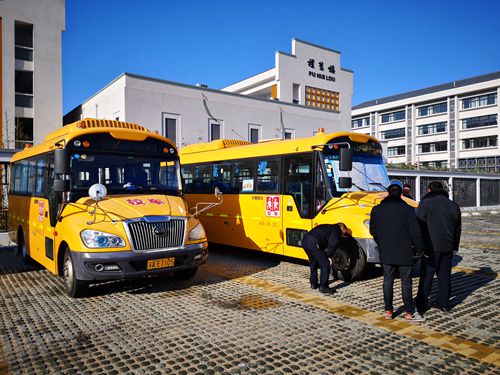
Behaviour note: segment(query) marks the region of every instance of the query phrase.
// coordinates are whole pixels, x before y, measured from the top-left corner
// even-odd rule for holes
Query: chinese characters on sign
[[[266,216],[271,217],[280,217],[280,196],[276,196],[272,195],[274,196],[266,196]]]
[[[325,65],[323,61],[318,61],[317,64],[317,68],[320,72],[314,72],[316,71],[309,70],[309,76],[316,78],[322,79],[328,81],[335,82],[335,77],[332,75],[336,73],[335,65],[330,65],[326,68],[331,75],[323,73],[325,70]],[[307,62],[309,68],[312,69],[316,69],[316,63],[315,59],[310,58]]]

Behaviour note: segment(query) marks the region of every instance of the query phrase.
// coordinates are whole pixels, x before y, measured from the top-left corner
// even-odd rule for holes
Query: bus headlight
[[[125,240],[118,236],[111,234],[99,231],[91,230],[83,230],[80,234],[83,241],[86,247],[93,248],[98,248],[121,247],[125,247]]]
[[[195,240],[199,240],[205,238],[206,235],[203,227],[200,222],[190,231],[189,235],[189,239],[190,241]]]

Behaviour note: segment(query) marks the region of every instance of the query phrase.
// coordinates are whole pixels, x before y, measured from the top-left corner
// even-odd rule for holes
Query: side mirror
[[[54,170],[55,174],[69,174],[70,172],[70,168],[69,151],[66,149],[55,149],[54,160]]]
[[[348,148],[341,148],[340,150],[339,163],[339,170],[342,171],[351,171],[352,169],[352,150]]]
[[[100,201],[105,198],[107,194],[107,190],[105,186],[97,183],[98,184],[93,184],[89,189],[88,193],[90,198],[97,202]]]
[[[350,177],[339,177],[339,182],[338,184],[339,188],[346,189],[348,189],[352,187],[352,178]]]
[[[58,193],[62,192],[66,192],[70,190],[70,181],[68,180],[59,179],[55,179],[53,184],[53,188],[54,192],[58,192]]]

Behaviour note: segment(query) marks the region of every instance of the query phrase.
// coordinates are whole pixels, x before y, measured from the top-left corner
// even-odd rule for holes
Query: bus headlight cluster
[[[189,235],[189,239],[190,241],[195,240],[199,240],[205,238],[206,235],[203,227],[200,222],[190,231]]]
[[[121,247],[125,247],[125,240],[118,236],[111,234],[99,231],[91,230],[83,230],[80,234],[83,241],[86,247],[93,248],[98,248]]]

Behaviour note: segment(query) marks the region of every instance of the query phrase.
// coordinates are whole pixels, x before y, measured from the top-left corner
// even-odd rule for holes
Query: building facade
[[[65,28],[65,0],[2,0],[0,4],[0,94],[0,106],[1,110],[0,123],[0,148],[9,149],[21,149],[26,145],[41,142],[46,134],[62,126],[62,67],[61,46],[62,32]]]
[[[500,133],[498,122],[500,111],[498,100],[500,92],[500,72],[493,73],[370,101],[354,106],[352,110],[351,130],[372,135],[386,143],[385,151],[388,165],[411,164],[420,168],[448,168],[466,171],[493,171],[500,172],[500,151],[498,140]]]
[[[292,54],[278,51],[275,55],[275,67],[222,89],[212,89],[202,85],[190,85],[125,73],[112,82],[65,116],[64,122],[68,123],[84,118],[114,119],[138,123],[175,141],[178,147],[193,143],[210,141],[221,138],[241,139],[256,142],[262,139],[302,137],[312,135],[320,126],[328,132],[349,130],[353,84],[353,72],[342,68],[340,64],[340,52],[294,39],[292,39]]]

